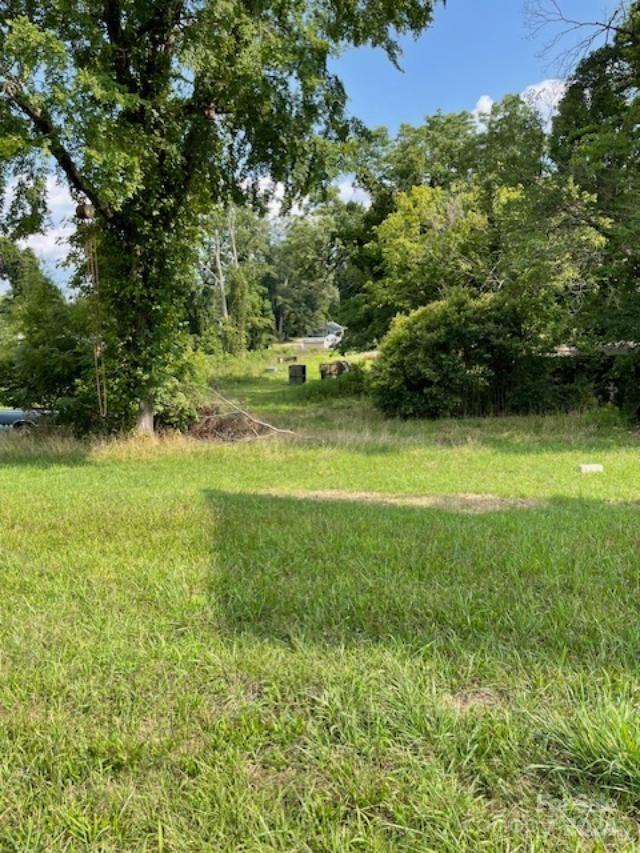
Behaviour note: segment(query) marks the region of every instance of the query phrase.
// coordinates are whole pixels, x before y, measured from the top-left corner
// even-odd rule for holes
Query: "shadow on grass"
[[[297,639],[336,644],[399,642],[415,650],[431,646],[447,653],[506,655],[553,659],[571,658],[573,664],[634,666],[640,652],[640,620],[638,536],[640,513],[637,507],[582,500],[557,499],[544,507],[473,514],[437,509],[389,506],[217,492],[207,493],[215,521],[214,563],[210,589],[224,630],[232,635],[249,633],[260,638],[294,643]]]

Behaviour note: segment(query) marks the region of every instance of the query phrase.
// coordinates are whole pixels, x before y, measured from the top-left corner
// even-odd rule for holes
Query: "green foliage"
[[[279,339],[309,334],[329,318],[331,309],[337,301],[338,293],[335,284],[335,261],[332,242],[333,220],[330,209],[304,215],[292,217],[287,224],[281,240],[274,245],[273,270],[269,280],[270,297],[274,310]]]
[[[415,186],[448,187],[457,182],[465,180],[469,172],[476,166],[478,158],[478,146],[480,139],[474,117],[468,112],[445,114],[439,112],[427,118],[422,126],[401,125],[393,145],[389,150],[387,171],[388,179],[395,188],[407,193]]]
[[[553,356],[552,324],[545,315],[531,314],[531,305],[525,300],[515,301],[505,292],[474,297],[462,289],[450,293],[447,298],[397,318],[382,344],[381,355],[373,370],[371,386],[375,403],[385,414],[403,417],[451,417],[576,410],[609,399],[614,388],[618,397],[629,393],[610,371],[603,375],[603,359],[598,357],[558,358]]]
[[[365,286],[364,296],[372,309],[387,317],[417,308],[446,297],[452,288],[463,288],[472,297],[485,293],[497,293],[504,304],[512,302],[522,320],[524,332],[551,346],[575,335],[575,317],[584,299],[596,285],[594,273],[606,241],[601,231],[607,224],[594,214],[594,199],[575,186],[574,182],[549,177],[537,179],[528,186],[500,186],[488,198],[484,187],[471,183],[446,189],[419,186],[397,197],[396,209],[377,229],[376,234],[384,277]]]
[[[509,96],[474,125],[470,115],[435,116],[419,128],[403,127],[395,141],[380,133],[359,156],[370,161],[368,189],[374,194],[370,212],[337,218],[336,243],[345,235],[339,284],[343,301],[340,315],[349,327],[346,345],[371,346],[382,339],[382,358],[374,373],[374,395],[382,410],[391,414],[437,416],[573,408],[603,397],[598,370],[574,371],[548,357],[558,344],[586,342],[585,307],[598,291],[611,223],[601,212],[596,193],[587,191],[570,175],[550,170],[541,118],[522,98]]]
[[[636,419],[640,418],[640,351],[636,351],[611,357],[601,357],[598,361],[599,369],[597,373],[599,398],[605,402],[613,403],[622,411]]]
[[[268,222],[250,207],[230,205],[225,210],[216,209],[208,216],[210,232],[202,251],[189,308],[189,326],[204,351],[213,354],[221,351],[236,354],[246,349],[257,349],[265,346],[275,338],[274,321],[265,281],[271,270],[272,236]]]
[[[361,364],[350,364],[350,370],[334,378],[304,384],[291,389],[296,400],[323,401],[329,401],[338,398],[363,397],[368,391],[368,373]]]
[[[525,302],[531,321],[548,328],[547,338],[554,339],[562,326],[567,340],[575,338],[577,323],[574,319],[588,296],[598,288],[598,273],[609,221],[598,212],[595,196],[579,187],[569,176],[556,176],[547,166],[545,137],[539,115],[519,97],[508,96],[482,117],[478,128],[470,114],[436,115],[417,128],[403,127],[394,141],[378,133],[377,144],[359,152],[358,158],[371,161],[359,171],[373,196],[370,210],[362,214],[356,240],[349,216],[337,217],[336,243],[344,245],[343,274],[337,278],[342,301],[340,316],[349,328],[348,344],[369,347],[382,339],[394,316],[444,298],[451,287],[465,287],[471,295],[501,291],[519,302]]]
[[[158,427],[185,430],[197,419],[199,409],[211,399],[207,392],[211,375],[211,367],[208,359],[202,351],[194,348],[188,340],[180,352],[180,356],[172,366],[171,374],[158,391],[155,402],[155,422]]]
[[[70,303],[47,277],[42,274],[30,250],[19,250],[7,241],[1,241],[0,250],[3,268],[11,285],[11,291],[0,301],[0,398],[4,403],[25,408],[42,408],[59,411],[63,418],[69,410],[78,391],[78,384],[91,370],[91,343],[88,332],[87,307],[85,302]]]
[[[511,186],[528,185],[542,176],[544,169],[544,158],[546,146],[541,117],[517,95],[508,95],[500,102],[494,104],[488,114],[484,116],[484,127],[478,138],[478,156],[475,168],[483,183],[493,189],[500,186]]]
[[[373,298],[381,302],[388,301],[397,312],[410,310],[440,298],[448,289],[467,286],[478,293],[486,285],[490,272],[489,220],[480,205],[480,195],[473,186],[449,190],[420,186],[399,195],[396,202],[396,210],[376,229],[385,277],[369,291]]]
[[[543,341],[567,343],[575,338],[584,302],[597,289],[598,271],[606,245],[607,220],[598,214],[595,197],[581,190],[572,180],[550,176],[534,181],[527,189],[522,186],[499,188],[494,195],[491,217],[493,229],[492,246],[495,266],[489,286],[507,300],[513,298]]]
[[[597,277],[599,286],[590,293],[583,312],[585,329],[592,338],[603,340],[636,340],[640,326],[640,298],[637,285],[640,268],[640,142],[638,134],[640,107],[638,84],[640,80],[640,13],[636,2],[628,8],[628,19],[622,22],[616,36],[605,46],[594,51],[581,62],[575,71],[554,123],[550,143],[550,151],[561,174],[571,176],[580,188],[596,196],[599,213],[608,219],[608,245]]]
[[[403,417],[446,417],[487,414],[505,410],[513,372],[518,359],[525,354],[525,345],[521,337],[518,319],[494,297],[487,295],[474,298],[463,290],[456,290],[447,299],[436,302],[396,319],[382,345],[380,358],[373,367],[371,385],[375,403],[385,414]]]
[[[129,423],[139,401],[153,397],[176,358],[202,242],[207,232],[207,215],[215,206],[265,194],[260,189],[266,175],[284,185],[290,197],[328,180],[333,142],[347,138],[354,125],[345,116],[346,92],[330,68],[329,58],[348,44],[382,47],[393,61],[398,61],[400,35],[420,33],[431,21],[433,2],[424,0],[310,3],[248,4],[235,0],[197,3],[106,2],[34,4],[28,0],[4,2],[0,35],[0,126],[7,131],[1,152],[7,158],[29,157],[35,176],[57,164],[75,197],[87,197],[94,205],[101,241],[102,296],[109,321],[104,351],[110,372],[118,376],[118,418]],[[27,206],[35,223],[43,207],[33,198]],[[244,308],[237,309],[244,324]]]

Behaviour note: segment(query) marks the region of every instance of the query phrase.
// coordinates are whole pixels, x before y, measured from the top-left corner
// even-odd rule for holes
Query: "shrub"
[[[92,352],[90,336],[87,331],[86,304],[82,302],[68,302],[54,284],[41,275],[17,296],[5,299],[1,305],[0,324],[0,395],[4,404],[25,408],[42,408],[60,411],[65,410],[76,393],[79,380],[92,370]]]
[[[640,413],[640,352],[617,355],[607,354],[601,345],[572,356],[553,357],[553,341],[544,337],[547,331],[524,301],[517,303],[498,294],[474,297],[463,291],[453,291],[449,297],[396,319],[382,345],[380,358],[373,369],[370,383],[376,405],[386,414],[404,417],[453,417],[498,414],[525,414],[579,410],[605,403],[614,405],[624,413],[637,417]]]
[[[512,375],[508,411],[512,413],[525,414],[542,414],[550,412],[564,412],[579,411],[594,407],[598,401],[594,385],[593,360],[589,357],[557,358],[552,355],[536,353],[532,355],[525,355],[517,361]]]
[[[636,418],[640,417],[640,352],[636,351],[627,354],[610,357],[605,360],[606,369],[602,372],[598,388],[599,396],[602,400],[612,402],[625,413]]]
[[[176,361],[156,397],[155,404],[155,423],[160,428],[184,430],[197,420],[199,410],[210,398],[208,391],[211,370],[208,358],[202,351],[187,345]]]
[[[516,312],[489,295],[474,298],[464,291],[456,289],[449,297],[396,319],[382,344],[380,358],[372,370],[371,387],[376,405],[386,414],[404,417],[443,417],[488,414],[507,410],[510,405],[514,374],[518,364],[526,354],[520,319]]]

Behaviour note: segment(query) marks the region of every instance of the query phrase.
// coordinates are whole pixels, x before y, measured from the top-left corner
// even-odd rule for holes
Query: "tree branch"
[[[122,16],[120,0],[104,0],[103,20],[106,26],[108,38],[114,52],[113,63],[116,80],[132,94],[138,94],[138,85],[128,63],[128,56],[130,45],[122,26]]]
[[[33,104],[25,93],[20,81],[9,75],[5,74],[6,79],[0,90],[24,115],[28,117],[41,137],[47,141],[51,153],[66,176],[71,187],[88,198],[102,217],[107,220],[111,219],[113,212],[102,200],[94,187],[80,172],[71,155],[62,142],[60,135],[49,114],[43,109]]]
[[[543,52],[547,54],[556,49],[563,40],[574,34],[588,32],[579,42],[564,52],[562,60],[571,66],[588,54],[596,41],[603,35],[608,42],[611,37],[624,36],[628,38],[635,44],[640,44],[640,33],[625,25],[628,18],[628,6],[625,0],[621,0],[617,8],[605,19],[582,20],[566,15],[559,0],[529,0],[526,8],[529,21],[529,29],[532,37],[536,37],[551,27],[561,27],[545,46]]]
[[[166,2],[157,4],[156,10],[139,32],[139,38],[148,38],[152,48],[150,52],[142,74],[141,85],[141,97],[146,98],[153,98],[157,93],[158,89],[168,76],[171,65],[171,51],[174,46],[176,38],[176,31],[180,22],[184,6],[184,0],[166,0]]]

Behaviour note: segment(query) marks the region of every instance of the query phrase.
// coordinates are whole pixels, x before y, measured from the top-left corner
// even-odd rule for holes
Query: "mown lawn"
[[[99,446],[8,437],[0,445],[0,850],[15,850],[615,850],[638,850],[640,783],[640,438],[610,415],[407,424],[382,421],[365,402],[286,387],[283,373],[263,375],[257,359],[218,384],[282,426],[293,426],[307,437],[225,445],[123,443]],[[580,462],[603,462],[604,475],[580,476]],[[382,494],[406,498],[388,505],[375,501]]]

